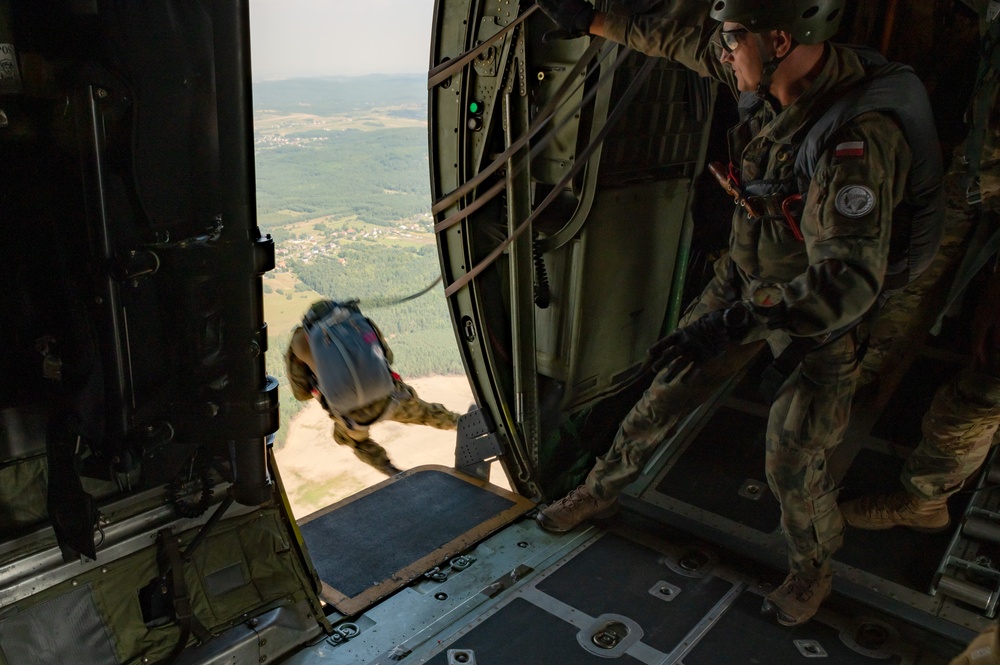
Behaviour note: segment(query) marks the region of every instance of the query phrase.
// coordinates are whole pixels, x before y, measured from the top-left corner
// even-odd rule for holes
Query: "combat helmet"
[[[831,38],[837,31],[843,14],[844,0],[713,0],[710,16],[717,21],[739,23],[752,32],[761,32],[767,30],[777,29],[789,32],[796,41],[803,44],[817,44]]]

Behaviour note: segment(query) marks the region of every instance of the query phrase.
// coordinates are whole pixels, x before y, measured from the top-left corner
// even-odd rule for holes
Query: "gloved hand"
[[[689,367],[701,365],[706,361],[721,354],[727,345],[741,340],[748,332],[753,320],[749,306],[739,302],[725,309],[709,312],[688,326],[675,330],[652,346],[649,351],[652,368],[659,373],[664,367],[668,368],[667,381],[672,381]]]
[[[558,30],[548,32],[543,35],[543,41],[551,41],[559,39],[572,39],[588,35],[595,13],[595,7],[585,0],[537,0],[537,3],[544,13],[558,26]]]

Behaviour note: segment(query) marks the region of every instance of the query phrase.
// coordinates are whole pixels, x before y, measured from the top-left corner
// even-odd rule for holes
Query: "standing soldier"
[[[780,386],[770,412],[766,441],[766,465],[769,484],[781,504],[790,571],[783,584],[767,596],[762,610],[785,626],[803,624],[814,615],[831,590],[830,558],[842,542],[843,524],[836,502],[836,487],[826,472],[826,454],[843,439],[859,369],[856,328],[886,288],[901,286],[929,264],[940,238],[940,155],[926,93],[912,72],[878,57],[828,43],[843,16],[843,0],[789,0],[780,4],[763,0],[679,0],[664,14],[619,15],[599,13],[585,0],[540,0],[541,7],[559,27],[558,36],[602,35],[646,53],[670,58],[701,74],[724,82],[740,95],[740,124],[730,132],[731,165],[723,177],[740,204],[734,215],[729,254],[717,262],[715,277],[684,317],[679,328],[650,349],[659,371],[646,393],[625,418],[609,450],[588,474],[585,483],[538,514],[542,528],[562,532],[608,510],[676,424],[742,368],[767,341],[795,370]]]
[[[997,271],[996,253],[1000,247],[1000,0],[964,0],[977,11],[981,21],[982,55],[968,115],[969,132],[964,145],[960,146],[948,177],[949,189],[961,192],[961,197],[949,197],[949,226],[974,224],[971,242],[953,283],[945,310],[959,298],[974,276],[985,268],[990,274],[972,322],[972,362],[938,390],[922,424],[923,438],[908,458],[901,476],[903,490],[889,495],[863,497],[842,505],[843,516],[850,526],[865,529],[886,529],[899,525],[926,531],[944,530],[949,524],[947,501],[983,463],[1000,420],[1000,275]]]
[[[426,425],[445,430],[456,430],[458,415],[440,404],[424,402],[391,368],[392,352],[378,327],[360,312],[355,301],[345,303],[323,300],[312,304],[301,324],[295,328],[286,355],[286,367],[293,394],[300,401],[316,398],[333,420],[333,438],[339,444],[349,446],[360,460],[389,476],[400,472],[390,460],[384,448],[369,437],[370,426],[380,420]]]

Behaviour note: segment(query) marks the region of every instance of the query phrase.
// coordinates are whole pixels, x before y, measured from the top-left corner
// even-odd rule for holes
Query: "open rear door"
[[[608,439],[602,431],[618,423],[599,417],[606,400],[638,376],[649,345],[677,321],[690,238],[693,179],[702,169],[715,93],[713,85],[678,65],[639,54],[600,38],[542,41],[553,24],[534,6],[461,0],[441,0],[436,5],[429,90],[431,184],[443,273],[460,348],[479,403],[491,415],[506,452],[504,462],[515,486],[528,496],[554,496],[573,486]]]

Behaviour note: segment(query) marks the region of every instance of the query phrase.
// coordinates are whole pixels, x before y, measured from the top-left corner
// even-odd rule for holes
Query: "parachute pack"
[[[394,392],[394,383],[381,334],[372,322],[360,312],[355,301],[343,302],[323,301],[314,305],[304,317],[303,324],[315,364],[318,386],[331,410],[339,414],[346,414],[389,396]]]

